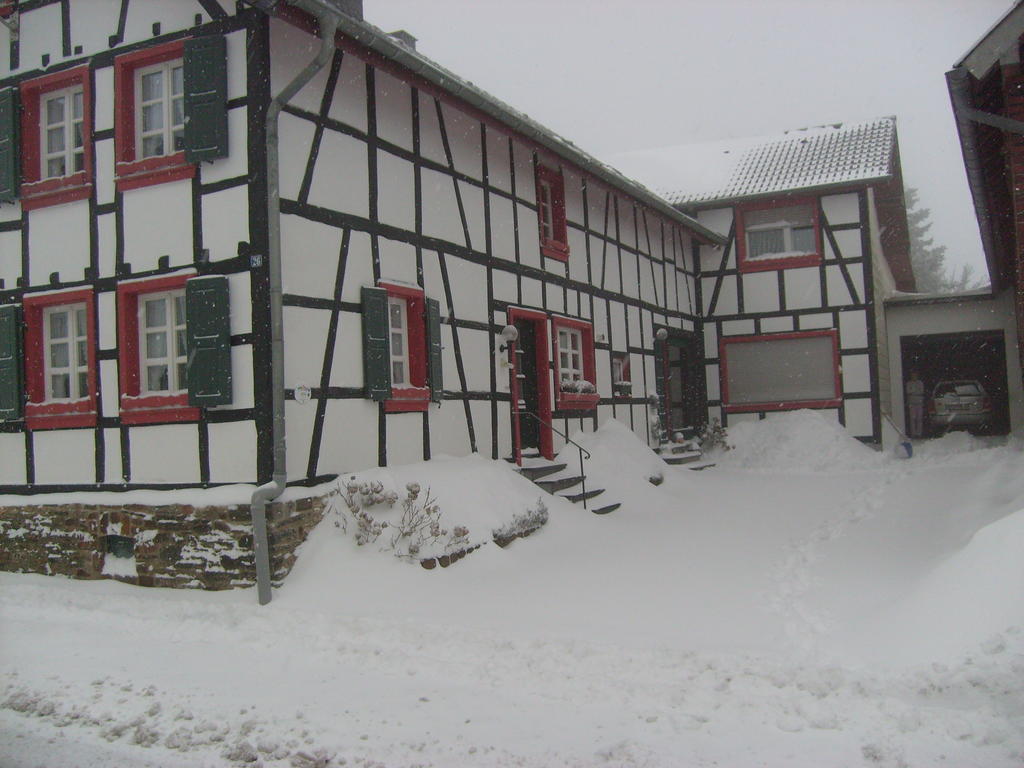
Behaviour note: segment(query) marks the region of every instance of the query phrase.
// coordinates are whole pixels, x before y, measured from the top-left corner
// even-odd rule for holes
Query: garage
[[[1005,338],[1002,330],[981,331],[904,336],[900,338],[903,378],[903,391],[907,392],[907,384],[915,370],[922,382],[925,396],[924,423],[924,436],[939,436],[952,429],[966,429],[977,434],[1008,434],[1010,427]],[[992,411],[982,418],[968,412],[976,394],[986,397]],[[933,400],[944,393],[954,402],[950,404],[940,403],[936,415]],[[903,428],[911,435],[910,411],[908,407]],[[961,404],[955,392],[966,393]],[[962,413],[947,408],[964,409]]]

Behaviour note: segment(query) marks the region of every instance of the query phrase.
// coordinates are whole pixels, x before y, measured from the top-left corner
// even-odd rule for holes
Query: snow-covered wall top
[[[894,116],[858,123],[841,123],[788,131],[780,136],[744,138],[623,153],[611,157],[612,164],[659,191],[673,204],[692,204],[889,178],[895,171],[896,122]]]

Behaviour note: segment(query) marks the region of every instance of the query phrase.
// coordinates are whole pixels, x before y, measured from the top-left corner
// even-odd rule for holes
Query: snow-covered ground
[[[110,581],[88,582],[0,573],[0,764],[5,768],[124,766],[387,766],[974,766],[992,768],[1024,765],[1024,457],[1019,443],[995,447],[960,434],[917,447],[910,461],[878,455],[813,413],[801,412],[731,429],[733,449],[702,473],[667,467],[617,423],[584,438],[593,455],[588,471],[623,508],[601,517],[559,499],[545,498],[551,520],[542,530],[503,549],[489,543],[449,568],[428,571],[379,550],[383,539],[359,548],[330,514],[305,544],[292,574],[269,606],[258,608],[253,590],[218,593],[141,589]],[[513,513],[535,506],[540,491],[504,465],[475,457],[366,473],[393,489],[416,481],[438,500],[447,526],[466,525],[471,544]]]

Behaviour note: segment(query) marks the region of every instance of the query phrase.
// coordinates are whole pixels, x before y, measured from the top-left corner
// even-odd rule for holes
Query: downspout
[[[272,600],[270,562],[265,507],[285,490],[287,480],[284,401],[284,347],[283,330],[279,165],[279,116],[283,106],[301,90],[333,58],[338,24],[337,16],[324,7],[312,7],[300,0],[293,3],[317,16],[321,46],[315,58],[270,101],[265,120],[267,168],[268,260],[271,336],[272,445],[273,449],[272,480],[256,489],[251,496],[251,510],[258,599],[260,606]]]

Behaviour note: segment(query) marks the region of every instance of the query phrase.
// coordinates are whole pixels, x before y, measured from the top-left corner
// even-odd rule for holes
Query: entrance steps
[[[543,490],[553,495],[559,496],[575,503],[585,503],[605,493],[605,489],[588,486],[584,492],[584,483],[585,477],[568,469],[566,464],[547,460],[538,453],[523,452],[523,465],[516,470]],[[622,504],[617,502],[598,507],[588,506],[589,510],[596,514],[607,514],[619,508]],[[510,462],[515,460],[509,457]]]

